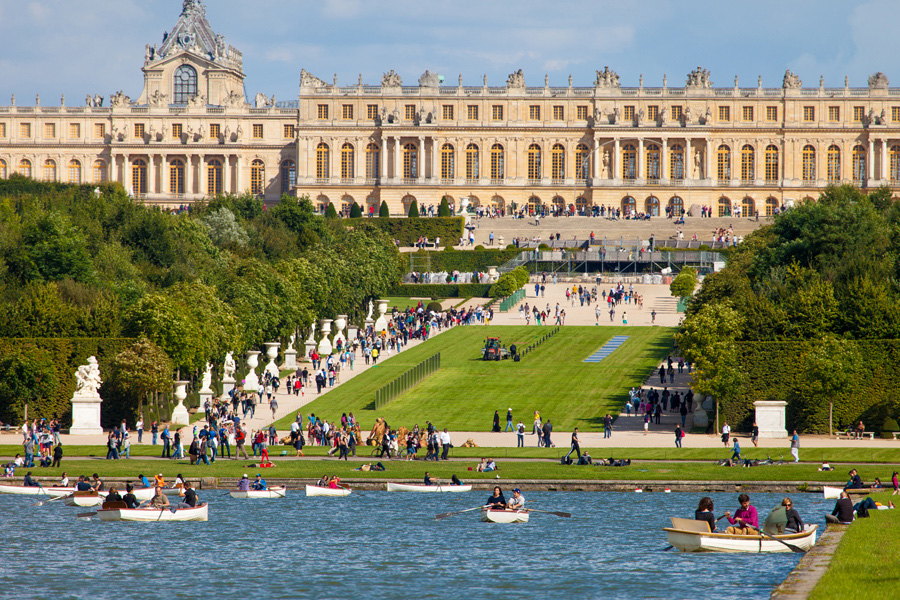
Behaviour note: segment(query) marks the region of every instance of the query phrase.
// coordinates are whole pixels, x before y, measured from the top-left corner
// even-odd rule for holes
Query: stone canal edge
[[[837,526],[829,525],[825,532],[818,539],[816,545],[803,556],[798,564],[781,584],[774,591],[770,598],[798,600],[808,598],[817,584],[828,568],[841,539],[847,528],[846,526]]]

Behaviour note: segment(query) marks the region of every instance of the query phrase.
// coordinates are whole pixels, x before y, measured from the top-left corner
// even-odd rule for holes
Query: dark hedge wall
[[[491,284],[448,284],[444,285],[436,284],[401,284],[391,291],[391,295],[400,296],[418,297],[439,298],[454,298],[458,297],[462,298],[473,297],[482,298],[486,297]]]
[[[413,246],[420,237],[426,237],[432,242],[440,236],[442,246],[448,244],[457,245],[463,233],[464,217],[433,217],[408,219],[410,218],[378,218],[347,219],[342,221],[346,226],[351,227],[357,223],[365,223],[379,228],[386,232],[393,240],[398,240],[402,246]]]
[[[481,250],[448,250],[427,252],[430,256],[431,272],[437,272],[444,271],[451,272],[455,270],[462,272],[486,272],[489,266],[501,266],[518,255],[521,250],[515,249],[485,249]],[[415,253],[404,253],[403,257],[408,271],[410,256],[420,256],[424,258],[417,260],[418,265],[424,264],[425,251],[419,251]]]

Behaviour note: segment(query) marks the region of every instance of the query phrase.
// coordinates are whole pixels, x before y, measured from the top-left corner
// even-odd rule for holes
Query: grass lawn
[[[900,510],[882,511],[870,511],[870,518],[855,520],[844,534],[827,570],[810,595],[813,600],[841,598],[857,594],[869,600],[896,598],[899,572],[897,558],[900,554]],[[872,494],[874,500],[886,504],[890,498],[890,493]]]
[[[602,418],[607,411],[618,415],[631,387],[641,385],[654,367],[671,349],[672,329],[656,327],[565,327],[520,362],[510,361],[486,362],[479,359],[485,337],[498,335],[504,345],[528,346],[550,331],[550,327],[504,326],[455,328],[387,360],[363,374],[352,379],[305,407],[302,411],[338,421],[343,412],[352,412],[367,429],[377,417],[384,417],[392,427],[420,425],[424,427],[426,420],[451,430],[485,430],[490,428],[494,411],[499,410],[504,423],[507,408],[512,408],[514,416],[530,424],[534,410],[539,410],[543,419],[550,418],[555,428],[563,432],[577,426],[585,430],[602,430]],[[374,408],[374,391],[438,351],[441,355],[441,369],[377,412]],[[629,339],[601,363],[582,362],[614,335],[629,335]],[[279,420],[278,428],[288,428],[293,416]]]
[[[388,311],[389,313],[391,308],[395,307],[402,311],[408,307],[412,308],[416,307],[419,301],[423,301],[424,306],[431,302],[431,298],[427,296],[411,297],[389,296],[382,299],[388,301]],[[445,298],[439,298],[435,301],[442,302]],[[373,320],[377,315],[373,314]],[[459,301],[463,300],[461,297]]]

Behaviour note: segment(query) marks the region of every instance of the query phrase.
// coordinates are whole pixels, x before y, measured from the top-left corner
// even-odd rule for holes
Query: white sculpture
[[[212,393],[211,385],[212,381],[212,364],[208,362],[202,380],[201,393],[206,392]]]
[[[75,373],[76,381],[76,389],[72,399],[72,425],[69,432],[74,435],[96,435],[104,433],[100,424],[100,412],[102,400],[99,394],[99,388],[102,383],[98,363],[96,357],[92,356],[88,358],[88,364],[80,366]]]
[[[256,392],[259,385],[259,380],[255,370],[258,365],[258,357],[260,353],[259,351],[248,351],[247,354],[246,363],[249,369],[244,381],[244,390],[249,393]]]
[[[83,397],[99,397],[99,388],[102,383],[100,375],[99,366],[96,357],[92,356],[88,358],[88,364],[80,366],[75,374],[76,380],[76,395]]]
[[[331,327],[332,319],[323,319],[320,321],[321,331],[323,335],[318,346],[318,353],[322,356],[330,355],[333,349],[332,344],[329,338],[329,335],[331,331]]]
[[[234,381],[234,375],[236,371],[236,365],[235,361],[233,357],[233,352],[228,352],[225,359],[224,366],[224,379]]]
[[[372,299],[370,299],[368,305],[368,311],[366,319],[367,321],[372,319],[373,309],[374,311],[374,305]]]
[[[178,403],[172,412],[171,421],[174,424],[188,425],[190,422],[190,417],[188,412],[183,403],[187,395],[186,386],[190,383],[187,381],[176,381],[172,384],[174,385],[174,396],[178,401]]]
[[[296,340],[296,333],[292,333],[289,343],[284,353],[284,363],[282,366],[283,369],[288,370],[297,368],[297,352],[294,347]]]
[[[279,377],[279,370],[275,362],[280,346],[280,342],[270,342],[265,344],[266,350],[266,354],[269,359],[264,372],[268,373],[273,377]]]

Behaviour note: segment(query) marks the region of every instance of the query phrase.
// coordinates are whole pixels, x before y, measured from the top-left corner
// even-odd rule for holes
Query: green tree
[[[143,297],[126,312],[124,327],[127,336],[139,338],[147,337],[163,350],[172,360],[176,368],[192,370],[198,368],[203,364],[203,347],[198,325],[194,320],[189,309],[165,293],[153,293]]]
[[[351,207],[350,214],[350,218],[362,218],[362,211],[360,206],[355,200]]]
[[[215,245],[222,247],[245,247],[249,239],[246,232],[237,221],[233,212],[223,206],[202,217],[202,221],[206,227],[210,238]]]
[[[386,201],[382,201],[379,210],[379,217],[384,218],[390,218],[390,212]]]
[[[441,200],[438,210],[438,217],[451,217],[452,215],[451,210],[450,212],[449,204],[447,196],[443,196]]]
[[[31,414],[49,414],[41,409],[41,404],[53,396],[58,383],[52,359],[46,351],[36,348],[25,348],[0,358],[0,414],[5,422],[17,423],[29,420],[29,407],[35,410]]]
[[[131,402],[125,407],[131,417],[144,416],[144,401],[150,399],[155,392],[167,391],[171,387],[173,370],[172,364],[166,353],[147,338],[142,338],[118,354],[111,363],[112,370],[111,381]]]
[[[420,217],[418,205],[416,200],[413,200],[410,204],[408,214],[408,218],[418,218]]]
[[[854,390],[848,387],[855,379],[854,375],[859,359],[858,352],[852,343],[830,335],[812,345],[811,350],[801,358],[803,380],[797,388],[797,396],[791,403],[791,412],[796,427],[809,432],[827,433],[829,428],[829,406],[833,401],[835,422],[839,429],[851,425],[859,415],[846,408],[840,398],[855,395]]]
[[[81,231],[73,225],[66,215],[53,211],[38,217],[24,226],[20,239],[13,241],[5,250],[5,259],[9,273],[15,276],[22,282],[37,281],[56,281],[68,278],[80,281],[91,281],[95,279],[95,273],[90,254],[87,249],[87,242]]]
[[[684,267],[673,280],[670,286],[670,292],[674,297],[685,298],[692,296],[697,284],[698,275],[696,270],[691,267]]]

